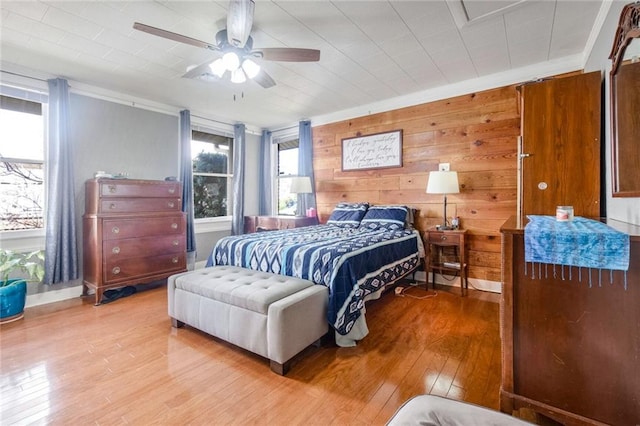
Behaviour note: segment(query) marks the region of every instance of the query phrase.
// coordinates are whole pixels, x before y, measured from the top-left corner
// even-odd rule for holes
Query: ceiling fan
[[[254,59],[270,61],[305,62],[314,62],[319,60],[320,51],[315,49],[291,48],[261,48],[253,49],[253,40],[250,35],[253,24],[253,18],[255,5],[254,0],[231,0],[229,4],[226,29],[218,31],[215,44],[203,41],[186,36],[140,23],[135,21],[133,28],[160,37],[221,53],[223,55],[212,62],[205,63],[188,70],[182,77],[189,78],[213,78],[220,79],[228,74],[232,83],[244,83],[247,79],[252,79],[265,88],[275,86],[275,82]]]

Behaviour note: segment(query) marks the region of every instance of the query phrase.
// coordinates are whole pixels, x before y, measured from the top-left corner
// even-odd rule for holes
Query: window
[[[290,192],[291,179],[287,179],[288,176],[298,176],[298,163],[299,139],[296,139],[278,143],[278,215],[295,215],[297,210],[297,195]]]
[[[44,203],[45,197],[44,174],[44,123],[41,103],[7,96],[0,94],[0,232],[8,231],[38,229],[44,227]]]
[[[233,138],[197,130],[192,130],[191,148],[193,172],[194,208],[195,219],[201,219],[227,216],[231,215],[232,200],[233,164]]]

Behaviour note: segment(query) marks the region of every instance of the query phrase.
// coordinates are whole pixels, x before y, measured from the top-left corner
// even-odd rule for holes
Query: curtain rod
[[[233,124],[221,121],[206,117],[201,116],[194,114],[190,114],[192,118],[193,117],[207,121],[208,121],[224,125],[233,127],[235,125]],[[245,133],[248,133],[254,135],[258,135],[262,133],[258,132],[246,128],[246,123],[245,125]]]
[[[30,76],[14,72],[4,70],[0,69],[0,72],[19,77],[27,78],[30,79],[47,83],[48,80]],[[205,120],[229,126],[233,126],[233,124],[216,120],[210,118],[199,116],[200,115],[191,114],[191,116]],[[127,104],[127,105],[131,102],[125,101],[121,101],[118,103]],[[248,133],[253,134],[259,134],[253,131],[247,131]],[[136,101],[135,103],[131,106],[135,106]],[[165,111],[161,111],[165,113]]]
[[[234,126],[233,124],[226,122],[221,121],[206,117],[200,116],[195,114],[191,114],[192,117],[194,117],[205,120],[221,124],[229,126]]]
[[[299,123],[305,121],[310,121],[310,119],[308,118],[303,118],[299,120],[298,124],[287,127],[285,127],[273,130],[269,130],[273,133],[274,132],[279,132],[288,130],[299,129]]]
[[[47,80],[22,74],[4,70],[0,70],[0,72],[16,76],[21,77],[27,78],[43,82],[47,82]]]
[[[298,125],[294,125],[294,126],[287,127],[271,130],[269,130],[273,133],[274,132],[278,132],[288,130],[298,129]]]

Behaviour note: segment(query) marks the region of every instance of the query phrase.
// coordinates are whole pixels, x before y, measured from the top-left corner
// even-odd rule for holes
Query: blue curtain
[[[233,201],[232,224],[232,235],[239,235],[243,233],[244,227],[244,174],[245,152],[245,124],[234,124],[233,163]]]
[[[187,252],[196,252],[196,244],[194,226],[194,205],[193,182],[193,175],[191,153],[191,135],[190,110],[182,110],[180,113],[180,133],[179,133],[181,152],[181,179],[183,192],[182,205],[182,211],[186,213],[187,224],[186,225],[186,244]]]
[[[311,207],[316,208],[315,183],[313,168],[313,163],[312,130],[310,121],[301,121],[299,124],[299,145],[298,168],[298,174],[301,176],[309,176],[311,181],[312,193],[308,194],[298,194],[298,199],[299,211],[304,212]]]
[[[48,80],[49,95],[47,167],[47,205],[45,227],[45,274],[43,282],[47,284],[52,284],[74,280],[78,278],[78,268],[75,214],[75,198],[73,168],[69,135],[69,89],[68,82],[64,79],[57,78]]]
[[[260,181],[259,196],[259,215],[272,215],[272,175],[271,164],[272,142],[272,132],[265,129],[262,133],[260,149],[260,155],[261,161],[259,165],[259,177]]]

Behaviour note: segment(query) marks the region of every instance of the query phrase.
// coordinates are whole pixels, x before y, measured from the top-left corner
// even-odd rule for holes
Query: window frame
[[[272,179],[271,185],[272,203],[272,215],[279,215],[279,178],[280,180],[279,171],[279,144],[289,142],[296,139],[299,141],[299,128],[298,125],[272,132],[272,141],[271,139],[272,149],[271,173]],[[299,148],[299,142],[298,143],[298,150]]]
[[[290,178],[294,177],[299,176],[299,164],[295,173],[289,174],[280,174],[280,152],[288,150],[299,150],[299,139],[297,135],[294,137],[290,137],[283,140],[279,140],[276,146],[277,159],[276,164],[277,177],[276,182],[276,200],[274,205],[275,209],[275,214],[281,216],[296,216],[295,212],[292,214],[281,213],[279,208],[280,198],[280,186],[282,178]],[[283,150],[280,149],[280,146],[288,143],[293,141],[297,141],[297,146]]]
[[[200,218],[194,218],[194,228],[196,234],[212,232],[227,231],[231,229],[232,215],[228,214],[223,216]],[[205,133],[230,139],[230,144],[235,144],[235,138],[232,131],[215,129],[208,126],[196,124],[192,123],[191,127],[192,137],[194,131]],[[193,180],[196,175],[201,176],[225,177],[233,182],[234,173],[206,173],[194,172],[192,169],[192,185],[194,184]],[[229,158],[228,170],[232,170],[233,166],[233,154]],[[190,144],[190,152],[192,147]]]
[[[47,124],[49,111],[48,108],[48,89],[44,88],[40,89],[25,88],[6,84],[0,84],[0,94],[6,96],[38,103],[41,105],[41,117],[43,124],[43,133],[42,137],[43,149],[43,158],[42,162],[44,183],[43,184],[44,191],[43,198],[43,227],[39,228],[0,231],[0,245],[6,249],[18,251],[30,251],[41,250],[45,248],[46,225],[46,220],[48,204],[48,184],[46,180],[47,174],[48,148],[48,126]],[[13,160],[18,160],[22,162],[35,162],[31,159],[9,158]]]

